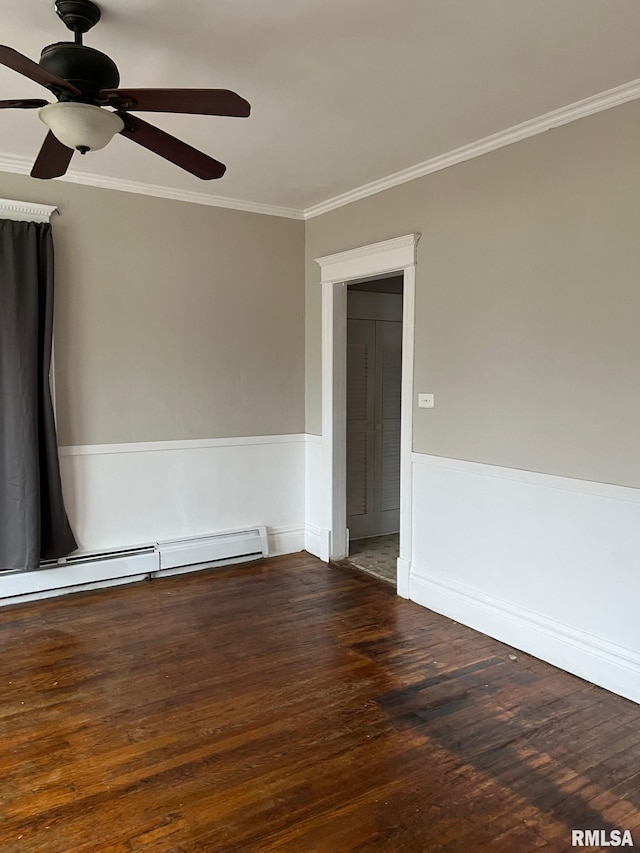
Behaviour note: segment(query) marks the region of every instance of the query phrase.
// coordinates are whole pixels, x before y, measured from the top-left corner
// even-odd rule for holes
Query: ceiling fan
[[[102,148],[118,133],[204,180],[219,178],[227,171],[225,165],[156,127],[130,114],[129,110],[189,114],[246,117],[250,115],[250,103],[232,91],[221,89],[119,89],[120,77],[116,64],[107,55],[83,44],[83,37],[101,18],[100,8],[91,0],[56,0],[55,7],[58,15],[75,36],[74,42],[60,42],[45,46],[37,63],[8,46],[0,46],[0,63],[49,89],[58,100],[54,104],[40,99],[17,99],[0,101],[0,108],[38,109],[40,119],[50,128],[31,172],[32,177],[47,179],[65,175],[75,149],[82,154]]]

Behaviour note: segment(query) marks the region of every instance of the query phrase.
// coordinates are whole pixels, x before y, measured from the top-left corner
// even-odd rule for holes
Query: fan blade
[[[6,46],[0,45],[0,64],[4,65],[9,68],[23,75],[48,88],[56,88],[65,90],[75,95],[80,95],[81,93],[77,88],[67,81],[60,77],[50,72],[35,62],[11,48]]]
[[[122,135],[173,163],[201,179],[208,180],[219,178],[225,173],[226,169],[225,165],[156,127],[145,122],[124,112],[117,112],[125,123],[125,128],[121,131]]]
[[[72,158],[74,151],[63,144],[49,131],[32,169],[30,175],[35,178],[46,179],[63,176],[65,174]]]
[[[33,109],[41,108],[49,103],[45,100],[35,99],[16,99],[12,100],[6,100],[0,101],[0,109],[10,108]]]
[[[101,91],[100,97],[107,99],[113,107],[135,111],[168,112],[173,113],[245,117],[249,116],[251,108],[247,101],[235,93],[224,89],[112,89]]]

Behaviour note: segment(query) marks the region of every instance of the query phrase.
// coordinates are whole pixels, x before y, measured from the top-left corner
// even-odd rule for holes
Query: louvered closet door
[[[400,421],[402,323],[398,322],[349,319],[347,345],[347,523],[350,539],[395,532],[399,529]]]
[[[368,531],[375,527],[374,488],[375,422],[374,418],[376,349],[375,344],[375,321],[349,318],[347,334],[347,525],[352,539],[361,536],[371,535]]]
[[[393,321],[376,321],[376,381],[374,414],[375,420],[374,481],[374,505],[376,509],[376,532],[382,534],[397,532],[399,528],[400,488],[400,439],[401,405],[402,339],[402,323]]]

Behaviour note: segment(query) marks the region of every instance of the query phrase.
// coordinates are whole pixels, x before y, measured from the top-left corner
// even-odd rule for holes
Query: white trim
[[[300,220],[304,219],[304,212],[297,209],[237,199],[229,198],[198,192],[97,175],[70,171],[62,178],[54,180],[99,188],[144,195],[203,205]],[[16,157],[6,154],[0,154],[0,171],[11,173],[28,175],[32,167],[32,161],[26,158]]]
[[[411,566],[411,561],[399,556],[396,565],[396,582],[397,594],[404,598],[410,598],[410,588]]]
[[[640,596],[640,576],[637,570],[640,547],[640,489],[435,456],[412,453],[414,524],[410,573],[410,599],[619,694],[640,702],[640,640],[637,629],[637,602]]]
[[[434,574],[420,577],[413,575],[411,579],[411,597],[414,601],[439,613],[443,614],[512,646],[525,651],[629,699],[640,703],[640,654],[632,650],[474,589],[462,583]]]
[[[92,551],[128,547],[144,542],[208,535],[211,530],[238,530],[257,523],[270,529],[288,527],[303,530],[305,519],[305,453],[311,447],[319,457],[318,447],[307,443],[303,434],[215,439],[88,446],[60,449],[60,467],[67,512],[80,548]],[[305,543],[301,531],[299,549]]]
[[[341,252],[328,255],[315,259],[321,268],[321,283],[344,283],[360,277],[366,278],[391,272],[402,272],[404,268],[415,264],[417,242],[421,235],[411,234]]]
[[[323,282],[323,325],[322,344],[323,354],[322,387],[323,460],[326,479],[324,488],[326,527],[329,535],[325,536],[321,547],[322,559],[332,560],[345,558],[348,553],[348,543],[346,521],[346,366],[347,292],[344,282]]]
[[[277,435],[217,438],[211,439],[176,440],[92,445],[62,446],[58,449],[60,457],[75,456],[86,456],[133,453],[199,449],[203,448],[277,444],[306,442],[307,438],[305,434],[283,434]]]
[[[311,433],[304,434],[304,438],[307,443],[316,444],[322,444],[322,436],[317,434]]]
[[[318,527],[308,522],[305,524],[304,537],[304,550],[317,557],[321,558],[322,544],[322,530]]]
[[[304,219],[308,220],[367,197],[483,155],[566,124],[640,98],[640,78],[529,120],[430,159],[418,164],[329,199],[304,210]]]
[[[322,436],[307,433],[306,438],[304,458],[305,471],[304,498],[305,505],[304,516],[305,521],[304,544],[305,550],[321,559],[324,553],[328,561],[328,548],[323,550],[323,544],[326,540],[326,536],[323,532],[325,503],[324,497],[325,481],[324,461],[323,457],[324,451]]]
[[[212,195],[204,193],[73,171],[56,180],[95,187],[223,208],[300,220],[310,219],[386,190],[406,183],[572,122],[640,98],[640,79],[629,82],[544,114],[471,143],[436,156],[413,166],[346,192],[304,209],[292,208]],[[28,175],[32,167],[31,159],[0,153],[0,171]]]
[[[15,200],[0,198],[0,219],[9,219],[15,221],[29,221],[45,223],[49,222],[52,215],[59,210],[57,207],[31,203]]]
[[[520,469],[507,468],[489,464],[449,458],[414,452],[411,456],[412,463],[477,475],[499,478],[539,486],[607,498],[640,503],[640,489],[631,487],[572,478]]]
[[[300,552],[305,549],[305,530],[304,526],[292,525],[275,528],[267,528],[268,542],[268,556],[275,556]]]
[[[412,556],[413,474],[411,454],[412,450],[413,424],[413,383],[415,344],[415,292],[416,270],[414,245],[414,262],[404,268],[403,293],[402,389],[401,394],[400,484],[401,503],[399,547],[399,555],[397,563],[397,594],[408,599],[410,584],[410,569]]]
[[[411,234],[316,259],[321,268],[322,304],[322,431],[325,479],[322,491],[324,507],[324,527],[320,528],[320,555],[323,560],[343,559],[348,553],[348,535],[346,523],[346,286],[348,281],[388,272],[401,272],[404,278],[403,321],[401,462],[400,552],[398,592],[407,598],[409,589],[408,567],[411,563],[411,509],[412,475],[411,460],[414,339],[415,275],[419,234]]]

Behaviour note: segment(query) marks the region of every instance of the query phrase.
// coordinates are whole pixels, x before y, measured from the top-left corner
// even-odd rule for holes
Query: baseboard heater
[[[195,565],[203,567],[241,562],[268,556],[268,545],[266,527],[257,527],[248,529],[231,531],[218,534],[158,542],[156,546],[159,558],[159,565],[155,574],[159,576],[193,571]]]
[[[268,556],[267,530],[264,526],[201,536],[162,541],[138,547],[79,553],[57,560],[44,561],[38,570],[22,572],[8,572],[0,574],[0,606],[99,587],[103,587],[256,559]]]
[[[0,577],[0,605],[50,597],[68,592],[82,591],[89,588],[102,587],[141,580],[157,569],[158,559],[155,546],[151,545],[141,547],[91,553],[80,553],[58,560],[49,560],[42,563],[38,570],[3,573]]]

